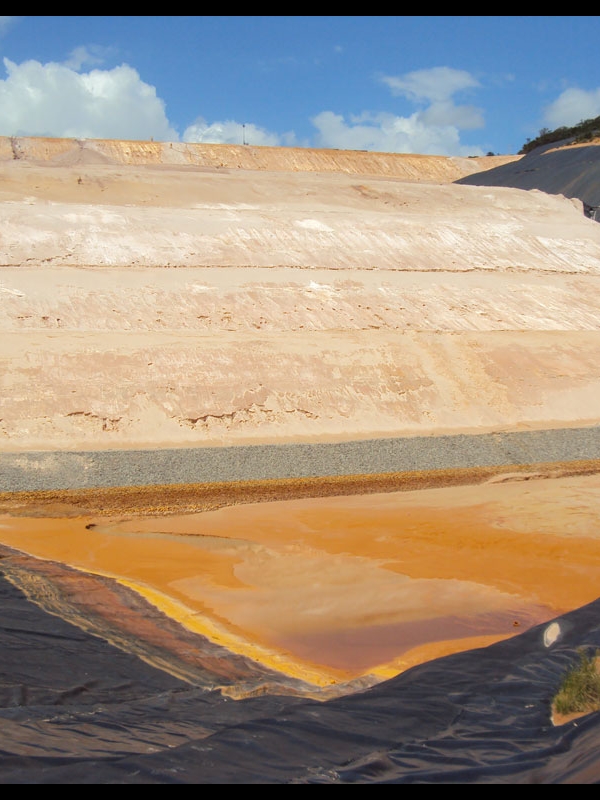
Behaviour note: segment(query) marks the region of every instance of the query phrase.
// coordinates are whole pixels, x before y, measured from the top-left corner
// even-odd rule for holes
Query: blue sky
[[[600,49],[600,17],[592,16],[59,16],[0,16],[0,135],[96,138],[332,148],[445,155],[514,154],[543,128],[567,127],[600,114],[600,75],[597,68]]]

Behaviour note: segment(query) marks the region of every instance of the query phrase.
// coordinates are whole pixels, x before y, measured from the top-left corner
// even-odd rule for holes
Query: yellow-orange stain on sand
[[[600,474],[556,478],[493,480],[481,484],[362,495],[309,498],[238,505],[205,512],[159,516],[78,516],[59,518],[1,515],[0,543],[36,557],[66,564],[83,571],[111,577],[138,591],[170,617],[236,652],[317,686],[354,680],[364,676],[389,677],[411,666],[453,652],[484,646],[597,599],[600,573]]]

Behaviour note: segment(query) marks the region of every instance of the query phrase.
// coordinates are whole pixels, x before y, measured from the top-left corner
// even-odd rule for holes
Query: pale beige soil
[[[415,156],[199,146],[181,155],[158,143],[4,140],[0,162],[0,446],[4,450],[133,448],[345,439],[596,424],[599,418],[600,372],[600,226],[583,216],[581,203],[537,192],[452,185],[451,181],[486,162]],[[243,156],[239,167],[220,168],[219,163]]]
[[[273,442],[299,442],[598,425],[600,418],[600,225],[583,216],[581,203],[537,192],[452,185],[451,181],[485,166],[470,160],[252,148],[0,139],[0,450],[5,451],[186,447]],[[107,513],[109,490],[93,506],[73,511],[70,497],[3,499],[0,544],[132,585],[170,615],[240,652],[319,685],[385,677],[446,652],[485,645],[597,598],[600,550],[597,534],[600,484],[594,471],[585,475],[541,475],[408,491],[282,499],[203,510],[173,507],[165,500],[162,516],[149,516],[134,508]]]

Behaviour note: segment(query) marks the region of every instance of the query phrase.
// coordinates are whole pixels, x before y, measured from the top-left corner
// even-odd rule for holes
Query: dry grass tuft
[[[599,649],[592,655],[588,654],[584,648],[579,648],[579,663],[573,667],[567,672],[553,701],[553,707],[556,713],[563,716],[574,714],[584,714],[600,710],[600,673],[598,669]]]

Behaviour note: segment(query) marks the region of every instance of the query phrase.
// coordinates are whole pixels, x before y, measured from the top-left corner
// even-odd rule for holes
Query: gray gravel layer
[[[441,469],[600,459],[600,426],[557,429],[524,432],[371,439],[338,443],[264,445],[150,450],[78,451],[39,451],[16,453],[0,453],[0,491],[24,491],[163,484],[203,483],[282,478],[318,477]]]

